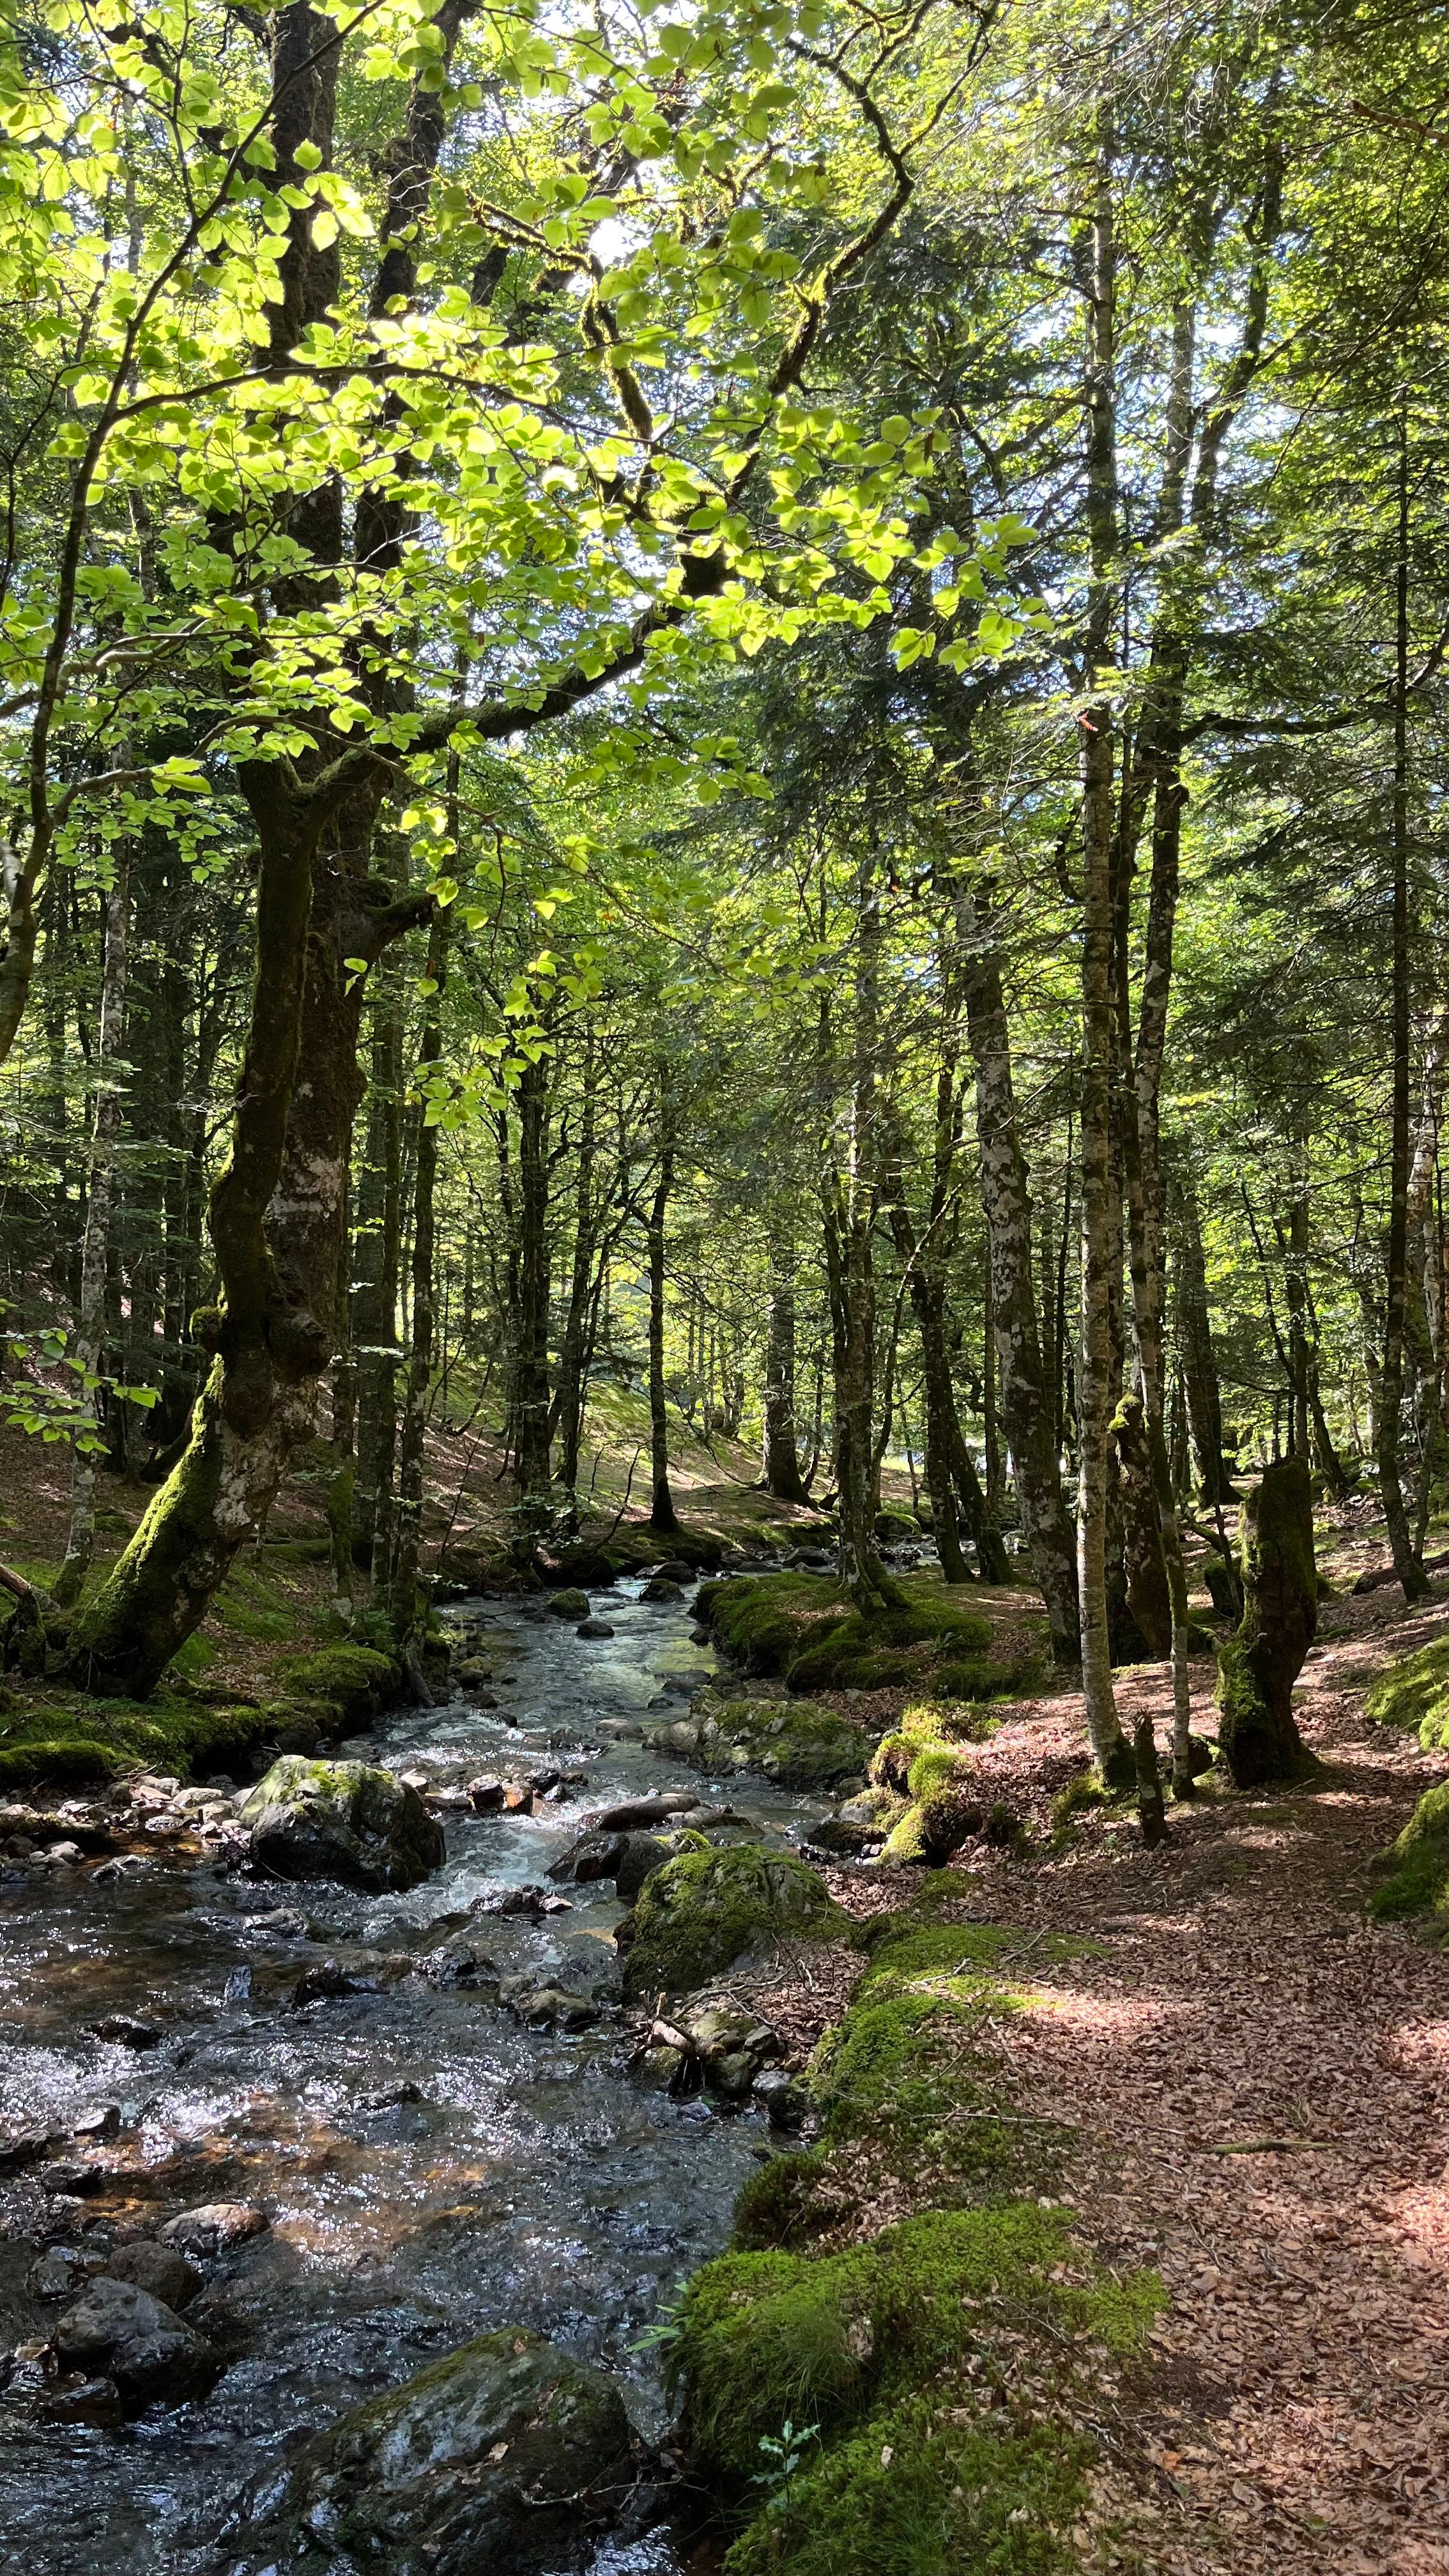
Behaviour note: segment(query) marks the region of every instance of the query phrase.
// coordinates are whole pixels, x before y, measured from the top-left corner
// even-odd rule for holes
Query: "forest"
[[[2,0],[0,75],[0,2576],[1107,2576],[1449,2576],[1449,1236],[1449,845],[1449,29],[1394,0],[280,0]]]

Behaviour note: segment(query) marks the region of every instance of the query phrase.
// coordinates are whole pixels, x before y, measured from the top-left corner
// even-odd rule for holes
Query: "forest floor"
[[[1019,1927],[1035,2008],[1002,2015],[993,2034],[1017,2107],[1066,2124],[1076,2139],[1063,2184],[1085,2238],[1113,2270],[1155,2269],[1168,2294],[1139,2380],[1104,2398],[1095,2429],[1107,2455],[1111,2510],[1125,2518],[1121,2563],[1183,2576],[1446,2576],[1449,2539],[1449,1955],[1417,1931],[1368,1922],[1371,1865],[1447,1762],[1364,1717],[1363,1689],[1385,1663],[1449,1629],[1444,1586],[1408,1618],[1396,1587],[1327,1603],[1297,1698],[1300,1728],[1325,1768],[1316,1786],[1251,1796],[1216,1790],[1170,1810],[1169,1840],[1150,1852],[1124,1809],[1082,1810],[1053,1846],[1042,1830],[1016,1855],[972,1846],[958,1857],[966,1919]],[[1043,1828],[1049,1789],[1081,1763],[1080,1698],[1065,1689],[1012,1712],[978,1758],[992,1791]],[[1142,1666],[1118,1676],[1123,1721],[1150,1705],[1164,1734],[1170,1703],[1166,1667]],[[836,1890],[856,1911],[900,1898],[856,1873],[835,1873]],[[779,1997],[803,2040],[841,1995]],[[1212,1664],[1195,1667],[1195,1727],[1213,1733]],[[1086,1938],[1087,1954],[1046,1966],[1061,1933]],[[906,2213],[875,2203],[871,2229]]]

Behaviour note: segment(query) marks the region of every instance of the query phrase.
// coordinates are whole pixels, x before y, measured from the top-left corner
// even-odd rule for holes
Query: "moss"
[[[1414,1730],[1425,1750],[1449,1749],[1449,1636],[1444,1637],[1388,1666],[1376,1679],[1366,1695],[1366,1712],[1373,1722]]]
[[[821,2234],[836,2213],[821,2204],[820,2185],[825,2169],[822,2159],[814,2153],[794,2152],[772,2155],[745,2183],[735,2203],[732,2240],[735,2250],[758,2251],[796,2249]]]
[[[865,2243],[831,2254],[775,2251],[727,2254],[693,2277],[683,2301],[672,2374],[683,2383],[693,2455],[708,2476],[721,2483],[748,2480],[759,2465],[760,2438],[777,2435],[784,2421],[816,2425],[825,2437],[970,2357],[993,2310],[1017,2320],[1033,2310],[1052,2324],[1130,2351],[1162,2300],[1150,2282],[1127,2293],[1092,2268],[1069,2234],[1065,2214],[1030,2199],[1012,2199],[976,2209],[922,2212]]]
[[[791,1856],[747,1845],[683,1853],[652,1873],[641,1888],[626,1942],[625,1989],[633,1996],[688,1990],[722,1972],[747,1952],[791,1936],[819,1937],[847,1927],[818,1874]]]
[[[944,2409],[923,2395],[878,2410],[848,2437],[806,2459],[788,2499],[777,2498],[755,2517],[724,2558],[725,2576],[989,2576],[1050,2576],[1081,2564],[1067,2536],[1087,2501],[1092,2445],[1056,2421],[1019,2424],[973,2408]]]
[[[370,1714],[385,1703],[398,1686],[398,1668],[390,1656],[371,1647],[350,1644],[332,1646],[286,1660],[280,1670],[290,1697],[334,1703],[346,1718]]]
[[[945,1861],[969,1836],[990,1830],[992,1839],[1009,1842],[1018,1830],[1015,1817],[986,1805],[966,1745],[990,1730],[976,1712],[929,1701],[906,1710],[899,1727],[881,1741],[871,1762],[871,1785],[903,1793],[910,1803],[893,1825],[880,1857],[888,1864],[926,1864]]]
[[[268,1713],[251,1704],[214,1704],[160,1695],[144,1703],[79,1701],[73,1705],[41,1704],[0,1722],[0,1780],[16,1788],[38,1783],[99,1781],[137,1767],[173,1772],[182,1779],[242,1768],[269,1731]]]
[[[867,1743],[859,1728],[833,1711],[809,1701],[720,1700],[710,1691],[697,1698],[689,1717],[659,1729],[647,1740],[657,1747],[717,1774],[729,1770],[756,1770],[779,1785],[795,1790],[838,1789],[863,1778]]]
[[[1371,1899],[1371,1911],[1382,1920],[1430,1914],[1449,1914],[1449,1779],[1426,1791],[1419,1801],[1410,1820],[1388,1851],[1380,1856],[1378,1867],[1385,1874]]]
[[[1307,1461],[1296,1455],[1268,1466],[1243,1508],[1243,1548],[1246,1603],[1239,1633],[1222,1650],[1218,1692],[1221,1753],[1234,1785],[1240,1788],[1294,1776],[1303,1760],[1303,1747],[1291,1709],[1291,1692],[1316,1630],[1317,1590]]]
[[[1082,1811],[1112,1803],[1113,1794],[1096,1768],[1087,1768],[1073,1777],[1052,1799],[1049,1812],[1054,1835],[1059,1840],[1066,1836],[1074,1820]]]
[[[756,1673],[786,1675],[793,1690],[934,1684],[937,1667],[969,1675],[970,1689],[949,1688],[948,1697],[983,1697],[1018,1686],[1023,1666],[992,1663],[988,1658],[994,1630],[933,1574],[904,1578],[902,1605],[867,1617],[852,1610],[835,1577],[789,1573],[761,1578],[740,1578],[703,1585],[695,1607],[727,1653]]]

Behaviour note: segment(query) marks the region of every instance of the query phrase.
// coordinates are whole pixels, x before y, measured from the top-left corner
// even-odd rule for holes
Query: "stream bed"
[[[0,2572],[19,2576],[211,2576],[232,2564],[225,2533],[230,2502],[304,2434],[476,2335],[518,2323],[619,2374],[635,2426],[657,2436],[665,2419],[656,2352],[637,2340],[679,2282],[726,2241],[734,2197],[764,2145],[764,2122],[649,2090],[629,2075],[629,2037],[607,2005],[618,1989],[613,1930],[623,1911],[608,1881],[567,1887],[568,1908],[537,1919],[488,1911],[511,1890],[540,1883],[596,1810],[653,1790],[682,1788],[746,1814],[761,1839],[794,1840],[820,1804],[756,1784],[714,1783],[643,1746],[642,1731],[680,1713],[716,1664],[683,1603],[644,1603],[637,1579],[594,1597],[614,1637],[586,1640],[530,1602],[469,1601],[448,1614],[481,1633],[495,1709],[463,1696],[428,1710],[395,1710],[339,1750],[448,1787],[478,1775],[575,1774],[527,1814],[446,1813],[447,1863],[410,1894],[368,1898],[333,1885],[283,1886],[215,1860],[183,1865],[165,1854],[99,1882],[93,1869],[15,1869],[0,1881],[0,2116],[66,2130],[107,2103],[120,2108],[120,2133],[102,2153],[120,2172],[129,2216],[220,2201],[260,2205],[271,2227],[218,2259],[203,2301],[217,2303],[236,2355],[206,2403],[147,2414],[119,2431],[39,2423],[16,2386],[0,2391]],[[26,2283],[46,2247],[104,2250],[115,2232],[113,2174],[103,2204],[46,2195],[30,2172],[0,2177],[0,2347],[10,2350],[54,2326]],[[604,2001],[601,2022],[573,2036],[530,2030],[480,1988],[397,1971],[450,1936],[471,1940],[502,1979],[525,1970]],[[597,2576],[668,2576],[678,2563],[665,2533],[599,2553]],[[307,1968],[352,1959],[378,1990],[293,2001]],[[145,2050],[86,2036],[87,2024],[124,2014],[161,2030]]]

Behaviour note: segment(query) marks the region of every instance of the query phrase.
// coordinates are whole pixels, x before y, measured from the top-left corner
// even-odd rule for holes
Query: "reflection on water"
[[[659,2430],[662,2402],[651,2355],[632,2349],[662,2295],[720,2244],[761,2130],[633,2087],[622,2074],[628,2046],[614,2017],[575,2038],[528,2031],[474,1987],[434,1985],[406,1968],[460,1924],[502,1977],[524,1968],[607,2000],[616,1989],[612,1929],[622,1911],[607,1885],[570,1889],[571,1909],[537,1921],[474,1911],[544,1875],[593,1809],[656,1787],[700,1784],[638,1740],[651,1703],[679,1704],[713,1666],[680,1605],[644,1605],[633,1583],[601,1597],[615,1637],[595,1642],[510,1604],[462,1604],[470,1625],[483,1615],[497,1707],[398,1711],[344,1749],[451,1786],[484,1771],[522,1777],[546,1767],[588,1776],[530,1816],[447,1815],[448,1863],[420,1889],[379,1901],[323,1884],[299,1890],[157,1860],[111,1884],[16,1875],[0,1887],[5,1979],[0,2017],[0,2087],[6,2123],[42,2119],[59,2130],[108,2099],[122,2108],[118,2194],[57,2213],[28,2174],[0,2179],[0,2343],[47,2333],[57,2312],[37,2309],[24,2284],[42,2241],[107,2244],[109,2226],[216,2199],[260,2202],[273,2226],[216,2265],[207,2329],[232,2337],[237,2355],[208,2404],[111,2432],[38,2427],[0,2394],[0,2570],[10,2576],[190,2576],[225,2565],[210,2545],[227,2501],[292,2437],[474,2335],[517,2320],[620,2372],[641,2429]],[[293,2007],[300,1972],[324,1957],[351,1965],[378,1989]],[[666,2576],[676,2565],[665,2535],[600,2552],[595,2576]],[[144,2055],[85,2036],[85,2025],[115,2011],[160,2023],[162,2042]],[[728,1796],[771,1834],[796,1828],[809,1802],[731,1785]],[[280,1932],[257,1921],[285,1899],[305,1925]]]

